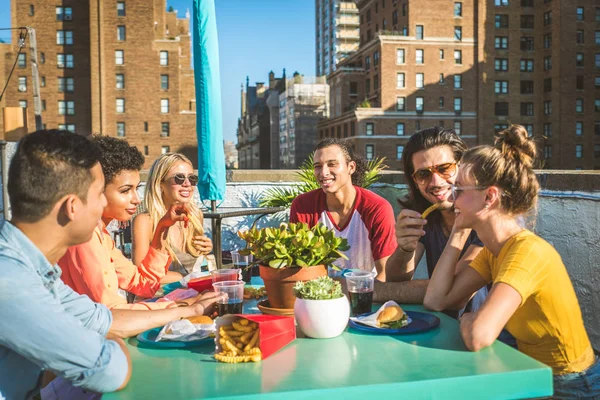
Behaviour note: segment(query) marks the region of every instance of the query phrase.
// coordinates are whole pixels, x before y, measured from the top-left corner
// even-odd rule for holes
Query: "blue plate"
[[[214,337],[209,337],[202,339],[188,342],[172,341],[164,340],[157,342],[155,340],[162,328],[161,326],[157,328],[151,329],[141,333],[137,337],[137,339],[142,346],[140,347],[165,348],[174,349],[183,348],[187,348],[194,347],[205,344],[209,342],[214,342]]]
[[[402,328],[396,329],[377,328],[366,325],[350,320],[348,325],[352,328],[357,330],[375,334],[410,334],[428,331],[437,327],[440,323],[440,319],[432,314],[422,312],[410,311],[405,311],[407,315],[411,318],[412,322],[408,325]],[[368,313],[362,315],[366,316],[374,313]]]

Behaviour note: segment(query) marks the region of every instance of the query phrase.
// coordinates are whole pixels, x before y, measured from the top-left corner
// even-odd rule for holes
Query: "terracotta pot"
[[[260,265],[260,276],[264,282],[270,307],[274,308],[293,309],[296,298],[293,292],[293,287],[297,281],[306,281],[327,275],[327,270],[324,265],[303,268],[297,267],[292,267],[277,269],[266,266]]]

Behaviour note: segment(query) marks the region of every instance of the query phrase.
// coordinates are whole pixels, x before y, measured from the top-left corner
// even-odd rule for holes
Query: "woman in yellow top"
[[[535,144],[522,126],[512,126],[499,134],[494,147],[484,146],[471,149],[464,154],[456,181],[452,188],[456,220],[447,245],[434,271],[423,304],[431,310],[460,309],[475,291],[490,283],[494,285],[485,303],[477,312],[463,314],[460,327],[462,337],[468,349],[476,351],[491,345],[504,327],[515,337],[520,351],[550,366],[554,373],[555,398],[571,398],[579,394],[583,398],[600,398],[600,376],[600,364],[595,357],[584,326],[577,298],[561,257],[551,245],[530,231],[522,228],[517,218],[535,208],[539,187],[532,166],[536,151]],[[456,271],[455,266],[464,244],[472,229],[476,231],[485,247],[469,266]]]
[[[132,234],[132,256],[134,263],[139,263],[146,257],[153,237],[165,212],[177,204],[185,205],[189,214],[195,216],[197,221],[201,224],[203,220],[203,215],[193,200],[194,188],[198,182],[198,176],[194,174],[192,163],[188,158],[181,154],[175,153],[166,153],[155,160],[150,169],[145,190],[144,205],[145,212],[136,216],[133,223]],[[185,275],[199,269],[212,249],[212,242],[202,231],[198,231],[192,223],[186,224],[181,221],[170,227],[166,240],[167,248],[172,258],[172,262],[169,269]]]

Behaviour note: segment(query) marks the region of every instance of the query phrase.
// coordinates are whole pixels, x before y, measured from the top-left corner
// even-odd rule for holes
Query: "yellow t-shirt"
[[[569,276],[558,252],[548,242],[526,230],[508,239],[497,258],[485,247],[469,265],[488,282],[498,283],[502,282],[512,287],[521,295],[522,303],[508,321],[506,328],[516,339],[519,350],[535,359],[552,367],[554,375],[583,371],[593,364],[594,356],[583,322],[580,307]]]

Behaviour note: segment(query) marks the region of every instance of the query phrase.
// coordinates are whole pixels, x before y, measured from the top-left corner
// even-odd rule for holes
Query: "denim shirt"
[[[49,370],[79,386],[98,392],[114,391],[124,383],[128,370],[127,359],[118,343],[104,339],[112,323],[112,315],[105,306],[93,302],[86,296],[79,295],[63,284],[60,278],[61,272],[59,266],[51,265],[38,248],[17,228],[3,219],[0,223],[0,398],[13,399],[29,398],[39,390],[42,370]]]

